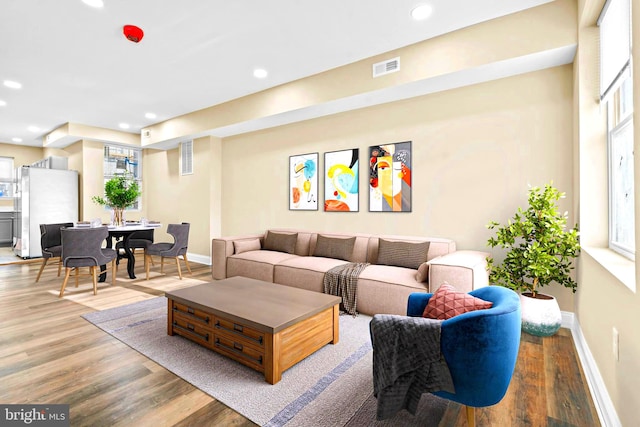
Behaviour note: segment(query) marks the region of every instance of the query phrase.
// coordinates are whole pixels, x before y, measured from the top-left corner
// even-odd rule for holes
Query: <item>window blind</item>
[[[607,0],[604,6],[597,23],[600,29],[600,96],[603,101],[608,94],[612,93],[627,76],[630,71],[631,39],[631,33],[630,16],[631,4],[630,0]]]

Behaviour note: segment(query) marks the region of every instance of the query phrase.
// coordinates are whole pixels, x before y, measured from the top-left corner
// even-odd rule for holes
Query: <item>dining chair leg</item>
[[[37,283],[38,282],[45,267],[47,263],[48,259],[49,258],[43,258],[43,260],[39,271],[35,282]]]
[[[115,258],[114,260],[112,260],[111,272],[112,274],[112,286],[115,286],[116,282],[117,265],[116,260]]]
[[[149,273],[151,256],[149,255],[145,255],[145,266],[146,276],[146,280],[149,280]]]
[[[183,256],[183,258],[187,267],[188,270],[191,275],[192,273],[192,272],[190,268],[190,265],[188,261],[186,253]]]
[[[75,287],[77,288],[79,285],[79,267],[76,267],[75,270]]]
[[[61,273],[62,266],[63,262],[62,263],[62,259],[60,256],[58,263],[58,277],[60,277]]]
[[[64,278],[59,295],[59,297],[62,297],[68,281],[70,275],[71,269],[70,267],[66,267],[65,277]]]
[[[182,280],[182,275],[181,270],[179,257],[177,256],[176,255],[175,260],[176,264],[180,280]]]
[[[93,287],[93,291],[94,295],[97,295],[97,277],[96,273],[97,267],[95,266],[91,266],[90,268],[89,266],[90,272],[91,277],[92,275]]]
[[[164,256],[161,256],[161,274],[165,273],[164,272],[163,270],[164,268]]]

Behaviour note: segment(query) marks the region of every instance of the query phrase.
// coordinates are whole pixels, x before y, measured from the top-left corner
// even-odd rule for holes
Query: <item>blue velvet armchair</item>
[[[441,328],[441,351],[447,363],[454,383],[455,393],[439,391],[432,394],[466,405],[467,420],[470,427],[475,427],[475,408],[494,405],[503,399],[510,383],[518,355],[521,331],[520,299],[513,290],[498,286],[489,286],[474,290],[468,294],[494,303],[491,309],[468,312],[443,321]],[[407,315],[415,317],[422,315],[429,300],[433,294],[415,293],[410,295],[408,302]]]

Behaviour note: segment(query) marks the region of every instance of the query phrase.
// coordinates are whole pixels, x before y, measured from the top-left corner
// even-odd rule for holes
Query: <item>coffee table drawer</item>
[[[198,309],[173,301],[172,308],[175,313],[182,316],[184,318],[190,319],[192,322],[196,322],[204,326],[211,326],[211,315]]]
[[[204,346],[211,346],[213,333],[210,330],[205,328],[191,317],[187,317],[180,313],[174,313],[172,326],[173,332],[186,337]]]
[[[258,348],[264,350],[265,340],[265,335],[264,333],[244,325],[221,317],[215,316],[213,322],[213,328],[217,335],[226,336],[228,339],[250,345]]]
[[[222,334],[214,333],[213,342],[214,349],[219,352],[226,355],[231,358],[252,368],[260,371],[264,371],[264,352],[260,351],[237,340],[229,339],[228,335]]]

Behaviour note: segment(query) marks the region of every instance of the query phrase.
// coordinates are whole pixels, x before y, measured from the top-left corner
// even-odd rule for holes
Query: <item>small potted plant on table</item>
[[[529,190],[527,210],[519,208],[507,225],[501,225],[493,220],[486,227],[496,231],[496,236],[489,239],[487,245],[493,248],[497,246],[507,250],[506,256],[502,264],[496,265],[492,259],[488,259],[489,278],[491,283],[504,286],[521,293],[522,329],[526,332],[539,336],[549,336],[555,334],[561,326],[561,314],[556,299],[552,296],[538,292],[539,288],[555,282],[570,289],[575,293],[577,286],[570,273],[573,268],[573,260],[580,252],[578,225],[566,230],[568,213],[562,214],[558,212],[557,200],[566,196],[550,184],[541,189],[535,186]]]
[[[134,205],[141,193],[138,183],[132,178],[130,174],[118,175],[108,180],[105,184],[105,197],[93,196],[92,201],[100,205],[112,207],[113,211],[113,221],[114,225],[123,225],[123,212],[128,207]]]

